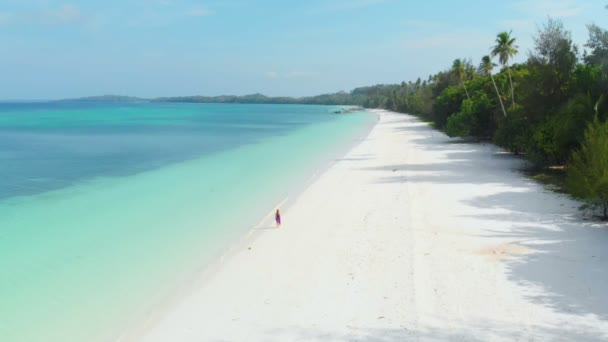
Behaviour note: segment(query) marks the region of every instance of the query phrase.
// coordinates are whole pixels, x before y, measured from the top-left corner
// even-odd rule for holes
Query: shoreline
[[[340,341],[365,340],[526,340],[532,337],[542,340],[574,340],[593,341],[608,337],[608,298],[605,294],[608,278],[602,267],[608,256],[608,235],[591,223],[577,221],[576,202],[546,190],[518,173],[519,160],[503,154],[494,146],[469,144],[450,139],[411,116],[379,111],[381,118],[364,141],[353,147],[345,157],[336,161],[296,198],[281,229],[264,231],[245,243],[226,259],[209,278],[195,283],[192,291],[134,341],[262,340],[267,341],[297,340]]]
[[[257,222],[223,248],[221,253],[214,255],[198,267],[192,275],[184,278],[176,288],[165,298],[155,304],[142,320],[114,335],[113,342],[136,341],[143,337],[148,330],[160,321],[167,311],[171,310],[185,298],[197,290],[197,286],[192,284],[200,284],[212,278],[228,260],[254,242],[268,229],[274,229],[274,209],[272,209]],[[380,120],[378,110],[360,110],[376,117],[376,121],[368,126],[348,143],[338,146],[332,154],[337,156],[321,163],[310,177],[299,184],[291,188],[287,197],[279,201],[273,208],[280,208],[283,216],[289,212],[289,208],[296,202],[303,192],[334,165],[348,155],[350,151],[363,142]]]
[[[157,168],[114,178],[110,169],[107,176],[87,178],[83,171],[98,169],[86,163],[56,173],[57,177],[85,177],[63,188],[29,196],[15,196],[0,202],[0,222],[4,242],[2,252],[5,261],[0,284],[6,304],[0,312],[3,329],[1,335],[7,340],[68,340],[113,341],[137,324],[184,283],[191,282],[192,274],[197,272],[236,238],[241,236],[294,187],[303,182],[338,151],[352,145],[354,139],[374,123],[375,118],[369,113],[340,118],[331,115],[328,108],[305,108],[301,106],[276,106],[276,108],[238,109],[227,107],[215,114],[193,113],[191,109],[168,113],[166,109],[159,109],[153,117],[188,118],[199,123],[172,128],[173,121],[161,121],[159,127],[171,126],[161,138],[125,128],[125,140],[144,149],[162,145],[158,154],[172,155],[170,151],[192,143],[191,152],[209,144],[209,149],[202,148],[196,158],[164,164],[159,163]],[[121,161],[137,163],[110,138],[125,117],[137,117],[148,115],[134,107],[127,107],[128,116],[112,109],[106,116],[116,121],[101,133],[98,150],[89,151],[85,145],[56,159],[87,158],[102,150],[125,158],[101,159],[99,167],[119,166]],[[51,108],[42,108],[34,117],[42,120],[47,110],[55,113],[58,122],[70,122],[71,112],[55,111]],[[55,144],[65,143],[63,135],[57,134]],[[23,163],[23,178],[28,175],[27,164]],[[177,139],[162,143],[162,139],[173,136]],[[101,113],[92,107],[92,116]],[[215,126],[224,127],[215,133]]]

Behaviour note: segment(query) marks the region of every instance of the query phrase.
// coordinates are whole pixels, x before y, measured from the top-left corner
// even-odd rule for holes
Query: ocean
[[[331,114],[339,107],[298,105],[37,102],[33,103],[0,103],[0,339],[4,342],[69,341],[107,341],[134,325],[236,240],[247,233],[282,201],[296,192],[318,170],[343,153],[367,132],[376,118],[367,112],[344,115]]]

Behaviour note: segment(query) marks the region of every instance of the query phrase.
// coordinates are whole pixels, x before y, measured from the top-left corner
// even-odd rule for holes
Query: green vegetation
[[[513,84],[511,73],[509,66],[509,62],[518,52],[517,47],[515,44],[516,39],[511,37],[511,32],[502,32],[497,35],[496,41],[496,45],[492,48],[492,56],[494,57],[498,56],[500,64],[506,68],[510,83],[513,108],[515,107],[514,93],[514,89]]]
[[[491,60],[490,56],[484,56],[480,65],[479,70],[480,75],[484,75],[489,76],[495,89],[496,93],[498,99],[503,113],[505,117],[507,116],[503,101],[501,95],[499,91],[492,73],[493,70],[496,65]]]
[[[573,153],[571,162],[567,172],[566,187],[570,193],[576,197],[586,201],[591,205],[602,209],[604,221],[608,219],[608,122],[601,122],[596,118],[588,127],[581,148]]]
[[[465,83],[466,74],[466,70],[467,64],[462,62],[460,59],[456,59],[453,63],[452,70],[455,76],[461,84],[464,90],[468,100],[470,100],[470,96]]]
[[[538,31],[534,38],[534,47],[524,63],[512,64],[513,57],[518,54],[517,39],[509,32],[499,32],[491,49],[491,55],[482,58],[478,68],[474,68],[469,60],[458,59],[446,70],[431,76],[425,81],[419,80],[399,85],[381,85],[357,90],[359,105],[415,114],[425,121],[433,121],[435,127],[454,137],[472,137],[478,140],[491,141],[511,152],[522,155],[532,162],[536,173],[543,182],[552,182],[574,196],[597,206],[603,210],[604,218],[608,219],[608,67],[608,31],[595,25],[588,26],[589,38],[582,53],[560,21],[549,19]],[[496,58],[502,69],[496,72],[492,57]]]
[[[358,88],[350,92],[339,92],[331,94],[325,94],[316,96],[295,98],[291,97],[269,97],[262,94],[255,94],[240,96],[229,95],[215,96],[196,96],[174,97],[165,97],[153,99],[150,101],[161,102],[209,103],[231,103],[254,104],[299,104],[322,105],[355,105],[367,107],[382,107],[386,105],[385,93],[390,92],[390,90],[399,86],[385,85],[378,85],[378,86]]]
[[[563,193],[567,193],[565,182],[566,178],[563,168],[558,168],[556,169],[534,170],[528,170],[527,174],[529,177],[542,184],[547,188],[555,192]]]

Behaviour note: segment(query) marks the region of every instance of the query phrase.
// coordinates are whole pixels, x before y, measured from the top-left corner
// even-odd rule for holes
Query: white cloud
[[[40,12],[39,17],[43,22],[50,24],[71,24],[80,22],[83,19],[82,14],[78,7],[71,5],[64,5],[61,7],[47,10]]]
[[[446,22],[434,20],[418,19],[411,19],[413,20],[408,20],[403,23],[408,29],[415,30],[422,30],[426,31],[435,30],[444,30],[448,26]]]
[[[187,12],[187,15],[190,16],[197,17],[201,17],[208,16],[213,14],[213,12],[205,8],[200,7],[198,8],[194,8]]]
[[[286,79],[287,78],[315,78],[321,75],[317,72],[299,71],[292,71],[285,74]]]
[[[511,30],[519,32],[529,32],[535,29],[536,26],[532,20],[514,19],[512,20],[504,20],[500,21],[500,26],[505,30]]]
[[[277,79],[281,78],[283,79],[306,78],[316,78],[322,75],[318,72],[304,71],[291,71],[282,73],[280,72],[274,71],[270,71],[266,73],[266,78]]]
[[[555,18],[563,18],[577,16],[583,11],[583,7],[580,2],[572,0],[527,0],[517,2],[513,5],[515,9],[531,17],[544,17],[549,16]]]
[[[484,32],[470,31],[455,31],[453,30],[444,32],[425,35],[417,32],[415,36],[405,41],[405,47],[414,50],[423,50],[431,48],[436,48],[447,51],[474,49],[478,49],[483,52],[485,48],[491,44],[493,40],[493,36]]]
[[[280,74],[278,72],[274,71],[270,71],[266,73],[266,76],[269,78],[274,79],[280,77]]]
[[[12,15],[8,13],[1,13],[0,11],[0,26],[5,25],[10,23]]]
[[[354,10],[358,10],[363,9],[374,6],[379,5],[387,1],[388,0],[333,0],[335,1],[330,1],[324,5],[314,8],[312,12],[340,12]]]
[[[343,9],[354,9],[365,8],[377,5],[385,2],[385,0],[349,0],[351,1],[346,1],[341,4],[341,6],[337,6]]]
[[[37,25],[66,25],[81,24],[85,23],[85,18],[79,8],[73,5],[66,4],[59,7],[51,7],[35,11],[16,13],[4,13],[0,12],[0,25],[14,24],[17,25],[22,24],[39,26]]]

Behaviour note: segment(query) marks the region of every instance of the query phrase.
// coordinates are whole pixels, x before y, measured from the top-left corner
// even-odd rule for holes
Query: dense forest
[[[510,32],[499,33],[492,45],[488,44],[491,54],[482,58],[478,63],[465,59],[455,59],[451,66],[427,79],[396,85],[365,88],[357,91],[365,93],[364,100],[351,102],[369,107],[380,107],[400,112],[415,114],[454,137],[473,137],[481,141],[491,141],[507,150],[525,157],[538,169],[562,170],[565,177],[564,188],[571,194],[601,209],[604,219],[608,218],[608,31],[596,25],[588,25],[589,37],[581,54],[581,48],[573,43],[570,33],[559,20],[549,19],[538,31],[534,38],[534,47],[522,64],[512,64],[513,57],[519,54],[516,37]]]

